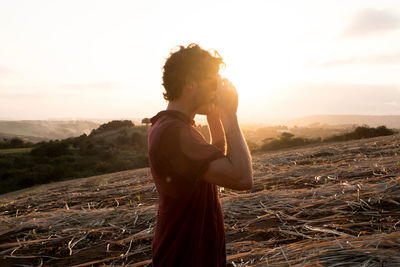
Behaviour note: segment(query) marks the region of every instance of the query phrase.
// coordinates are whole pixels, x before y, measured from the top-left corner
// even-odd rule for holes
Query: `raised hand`
[[[238,105],[238,95],[237,91],[235,87],[228,79],[225,78],[221,80],[220,79],[219,84],[217,89],[215,103],[217,107],[222,113],[226,113],[226,115],[232,115],[236,114]]]

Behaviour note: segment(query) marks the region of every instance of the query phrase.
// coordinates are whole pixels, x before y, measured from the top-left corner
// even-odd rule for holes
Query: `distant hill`
[[[379,126],[384,125],[389,128],[400,128],[400,115],[386,115],[382,116],[374,115],[313,115],[300,118],[287,120],[284,124],[291,127],[295,125],[300,126],[307,126],[325,125],[345,125],[354,124],[361,125],[365,124],[371,127],[375,127]]]
[[[84,120],[66,121],[44,120],[20,120],[18,121],[0,121],[0,133],[11,136],[25,136],[30,139],[36,138],[40,138],[45,140],[54,139],[64,139],[70,137],[74,137],[79,136],[85,133],[89,134],[91,130],[97,128],[101,123],[90,121]]]
[[[38,120],[0,120],[0,140],[3,136],[6,138],[15,137],[19,137],[25,141],[29,141],[35,143],[41,141],[60,139],[79,136],[85,133],[88,134],[94,129],[100,126],[102,124],[116,119],[98,118],[58,118],[60,119]],[[141,118],[130,118],[126,119],[131,121],[136,125],[141,124]]]
[[[129,119],[122,121],[112,121],[101,125],[96,129],[92,129],[89,135],[83,134],[77,137],[72,137],[60,140],[52,140],[44,142],[39,142],[34,145],[32,149],[7,151],[4,154],[0,148],[0,194],[29,186],[67,179],[90,176],[130,169],[140,168],[148,166],[147,149],[147,135],[148,127],[144,125],[135,126]]]
[[[11,139],[16,137],[24,141],[25,142],[37,143],[38,142],[51,140],[49,138],[41,137],[30,136],[22,135],[11,134],[3,133],[0,132],[0,140],[7,139]]]

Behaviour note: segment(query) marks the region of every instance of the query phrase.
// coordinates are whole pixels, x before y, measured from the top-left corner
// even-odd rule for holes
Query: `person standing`
[[[159,197],[159,201],[155,232],[152,243],[152,266],[226,266],[225,228],[223,215],[217,187],[220,186],[237,190],[250,190],[253,184],[252,160],[237,119],[238,95],[236,89],[228,79],[222,79],[218,71],[224,63],[218,53],[214,56],[196,44],[191,44],[186,47],[180,46],[178,51],[172,52],[167,59],[163,68],[164,99],[168,101],[167,109],[158,112],[151,120],[148,139],[148,148],[150,169]],[[212,140],[209,144],[195,126],[194,118],[196,114],[206,114]]]

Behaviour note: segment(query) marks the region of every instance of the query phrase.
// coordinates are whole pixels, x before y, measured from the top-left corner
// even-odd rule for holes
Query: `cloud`
[[[363,65],[367,64],[376,65],[381,65],[400,64],[400,53],[399,53],[394,54],[378,55],[358,57],[348,58],[338,60],[334,60],[322,62],[315,62],[309,63],[304,66],[308,67],[321,67],[323,68],[338,67],[346,65]]]
[[[400,28],[400,17],[396,14],[389,10],[380,10],[367,8],[369,9],[361,9],[344,31],[341,36],[345,38],[350,37],[357,37],[369,35],[382,33],[398,29]]]

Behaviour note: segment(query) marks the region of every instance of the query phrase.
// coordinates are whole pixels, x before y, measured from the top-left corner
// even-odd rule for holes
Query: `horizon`
[[[269,118],[268,120],[260,121],[253,121],[244,119],[240,119],[240,124],[245,127],[256,127],[254,126],[263,127],[280,126],[295,127],[297,126],[302,127],[310,127],[310,124],[319,124],[322,126],[340,126],[353,124],[354,125],[363,125],[374,126],[383,125],[388,127],[392,127],[388,124],[393,124],[397,126],[391,128],[400,128],[400,124],[390,120],[381,124],[370,120],[370,124],[363,122],[359,122],[364,120],[382,118],[386,118],[390,119],[391,117],[400,118],[400,115],[395,115],[391,114],[385,115],[363,114],[314,114],[300,117],[276,118]],[[114,118],[88,117],[74,118],[62,117],[56,118],[25,120],[27,119],[18,120],[3,118],[0,117],[0,121],[19,122],[28,121],[38,121],[59,122],[61,121],[70,122],[89,121],[103,124],[113,120],[130,120],[135,123],[141,124],[141,120],[144,118],[152,118],[150,117],[145,117],[141,118],[137,117],[112,117]],[[196,115],[194,119],[197,125],[207,125],[207,120],[204,115]],[[343,119],[347,122],[330,121],[328,120],[333,118],[336,119]]]
[[[228,1],[210,1],[199,7],[192,2],[171,1],[167,3],[155,0],[141,3],[126,1],[115,3],[107,1],[63,2],[47,1],[23,2],[5,1],[0,2],[0,59],[0,120],[46,120],[50,118],[138,118],[151,117],[166,107],[166,101],[162,98],[161,69],[165,59],[174,47],[194,42],[206,49],[216,49],[226,61],[226,69],[221,71],[222,75],[232,80],[239,93],[238,117],[244,121],[260,122],[320,115],[400,115],[400,34],[400,3],[393,1],[319,1],[313,0],[273,2],[255,1],[246,4]]]

